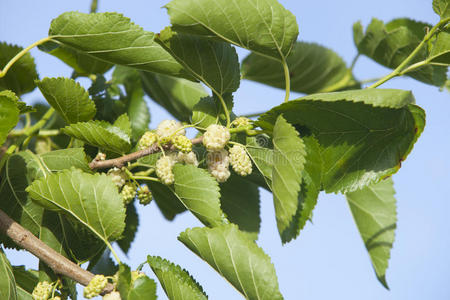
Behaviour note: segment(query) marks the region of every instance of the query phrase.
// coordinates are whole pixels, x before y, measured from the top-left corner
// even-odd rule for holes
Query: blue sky
[[[400,88],[413,91],[418,104],[427,111],[427,124],[425,130],[408,159],[394,179],[398,204],[398,227],[387,276],[391,290],[387,291],[377,282],[368,256],[343,196],[321,194],[312,221],[295,241],[282,247],[277,233],[271,194],[261,190],[262,227],[258,244],[271,256],[277,272],[281,291],[287,300],[298,299],[422,299],[450,299],[450,231],[448,186],[450,179],[449,136],[450,97],[448,93],[409,79],[394,79],[382,87]],[[439,20],[431,9],[431,0],[385,0],[371,1],[343,0],[303,1],[285,0],[280,2],[296,15],[300,30],[299,39],[324,45],[334,50],[349,64],[356,53],[352,38],[351,25],[359,19],[367,26],[373,16],[386,22],[397,17],[409,17],[434,24]],[[136,268],[148,255],[160,255],[186,268],[202,285],[211,299],[241,299],[240,295],[210,267],[177,241],[176,236],[187,227],[202,226],[193,216],[187,213],[179,216],[172,223],[165,221],[154,205],[140,209],[141,226],[128,258],[123,253],[119,254],[124,261]],[[76,10],[88,12],[90,1],[4,0],[0,2],[0,40],[25,46],[46,36],[51,19],[66,11]],[[165,10],[160,8],[168,1],[136,1],[100,0],[99,11],[119,11],[147,30],[158,32],[169,23]],[[257,112],[278,104],[284,99],[283,91],[244,81],[235,96],[235,111],[239,114]],[[30,52],[36,59],[40,77],[70,76],[70,69],[53,57],[34,49]],[[366,79],[385,75],[390,71],[363,57],[356,64],[355,72],[357,79]],[[12,264],[26,264],[31,267],[37,267],[37,260],[26,254],[7,251]],[[154,103],[149,101],[153,126],[169,116]],[[28,101],[42,100],[42,96],[36,91],[23,98]],[[167,299],[161,289],[158,289],[160,299]],[[242,59],[247,51],[239,50]]]

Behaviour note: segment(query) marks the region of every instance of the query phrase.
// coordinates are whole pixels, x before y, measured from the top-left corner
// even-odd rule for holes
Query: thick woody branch
[[[94,276],[91,272],[83,269],[79,266],[60,254],[44,243],[23,227],[8,216],[4,211],[0,210],[0,231],[4,233],[13,240],[16,244],[25,249],[47,264],[55,273],[66,276],[85,286],[89,283]],[[113,284],[109,284],[104,290],[102,294],[110,293],[113,289]]]
[[[92,169],[101,169],[110,168],[114,167],[121,168],[127,163],[149,155],[155,153],[162,151],[157,144],[154,144],[148,148],[128,154],[114,159],[105,160],[103,161],[94,159],[88,166]],[[197,138],[191,139],[192,144],[198,144],[203,141],[203,137],[199,137]],[[175,150],[174,145],[163,145],[163,150]]]

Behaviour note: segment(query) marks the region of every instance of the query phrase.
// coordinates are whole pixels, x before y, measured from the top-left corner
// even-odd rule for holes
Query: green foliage
[[[442,18],[446,18],[450,17],[450,2],[447,0],[433,0],[432,7],[433,5],[433,10]]]
[[[125,227],[121,237],[117,242],[119,246],[124,253],[128,253],[129,249],[130,249],[131,245],[135,238],[139,224],[139,218],[134,202],[128,204],[126,208]]]
[[[159,257],[152,256],[148,256],[147,261],[151,268],[158,278],[168,297],[172,300],[188,299],[197,300],[204,300],[209,299],[203,291],[203,289],[187,271],[179,266]]]
[[[332,50],[314,43],[296,42],[291,52],[287,58],[287,63],[289,68],[291,85],[291,90],[307,94],[314,93],[332,91],[358,86],[353,78],[351,70],[349,70],[341,57]],[[285,89],[285,80],[283,68],[280,63],[269,58],[255,53],[252,53],[243,60],[242,67],[243,78],[266,84],[278,88]]]
[[[26,94],[34,90],[36,86],[34,81],[39,78],[38,76],[34,59],[28,52],[14,64],[4,78],[0,78],[0,90],[11,90],[18,95]],[[18,53],[23,50],[23,48],[15,45],[11,45],[4,42],[0,42],[0,66],[4,66]]]
[[[127,265],[120,264],[118,273],[119,277],[117,287],[120,294],[122,300],[139,300],[143,299],[154,300],[156,299],[156,282],[146,276],[143,276],[133,280],[130,269]]]
[[[17,295],[16,284],[13,272],[9,261],[4,253],[2,249],[0,249],[0,297],[3,299],[17,300]]]
[[[16,126],[19,120],[19,116],[20,110],[19,112],[17,97],[13,93],[6,91],[2,91],[0,94],[0,144],[4,143],[10,130]]]
[[[88,121],[94,117],[96,113],[96,108],[94,102],[90,99],[87,91],[72,79],[65,78],[59,77],[61,78],[45,78],[41,81],[37,82],[38,87],[47,101],[64,119],[69,124]]]
[[[435,41],[428,58],[431,62],[444,64],[445,65],[450,65],[450,28],[447,28],[438,34]]]
[[[269,257],[251,240],[243,232],[239,231],[236,225],[230,224],[212,228],[198,228],[188,229],[180,234],[178,239],[197,255],[204,260],[232,284],[242,295],[248,299],[281,299],[283,298],[279,291],[274,267],[271,262]]]
[[[372,261],[377,277],[384,286],[388,288],[385,276],[391,249],[394,241],[394,231],[396,227],[397,216],[396,209],[396,200],[394,197],[395,191],[393,187],[393,182],[390,178],[366,187],[362,189],[346,194],[347,200],[356,224]]]

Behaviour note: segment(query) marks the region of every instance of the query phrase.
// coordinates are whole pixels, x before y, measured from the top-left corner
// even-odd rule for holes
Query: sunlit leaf
[[[0,249],[0,299],[16,300],[17,298],[16,282],[15,281],[13,272],[10,263],[2,249]]]
[[[8,91],[2,91],[0,94],[0,146],[4,143],[10,130],[15,127],[19,120],[19,114],[20,112],[17,103],[18,103],[17,98],[14,94]]]

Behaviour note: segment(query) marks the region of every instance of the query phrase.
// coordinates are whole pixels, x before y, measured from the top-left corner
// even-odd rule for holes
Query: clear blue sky
[[[428,299],[439,300],[450,299],[450,203],[448,195],[448,186],[450,182],[450,159],[448,155],[450,144],[450,98],[448,93],[409,79],[395,79],[383,86],[413,91],[417,101],[427,112],[427,126],[412,153],[394,179],[398,203],[398,227],[387,276],[391,291],[386,291],[376,279],[368,256],[343,196],[321,194],[313,218],[298,239],[283,247],[277,235],[271,194],[261,191],[262,225],[258,244],[271,256],[277,272],[281,291],[287,300],[306,299],[310,300],[323,299],[390,299],[401,300]],[[380,0],[376,1],[344,0],[303,1],[286,0],[279,1],[296,15],[300,30],[299,40],[316,42],[333,49],[349,63],[356,53],[352,38],[351,25],[359,19],[367,26],[372,16],[386,21],[398,17],[409,17],[434,24],[439,20],[431,8],[431,0]],[[240,295],[210,267],[177,241],[176,236],[187,227],[202,226],[192,215],[185,213],[171,223],[164,220],[155,205],[140,209],[141,226],[127,258],[120,252],[121,258],[134,268],[145,259],[147,254],[160,255],[188,269],[202,285],[211,299],[242,299]],[[0,2],[0,40],[26,46],[46,35],[51,20],[66,11],[77,10],[85,12],[89,10],[90,1],[4,0]],[[137,1],[99,0],[99,11],[119,11],[147,30],[158,32],[169,23],[165,10],[160,8],[169,1]],[[284,96],[283,91],[244,81],[235,97],[237,114],[254,112],[279,104]],[[71,70],[56,59],[35,49],[31,53],[36,59],[40,77],[70,76]],[[366,79],[385,75],[390,71],[363,57],[358,61],[355,71],[357,78]],[[25,264],[36,269],[38,261],[26,254],[7,251],[12,264]],[[149,101],[153,126],[169,116],[155,104]],[[37,91],[23,97],[28,101],[43,100]],[[160,287],[158,291],[160,299],[167,299]],[[242,59],[247,52],[239,50]],[[146,269],[148,275],[154,277],[150,270]]]

